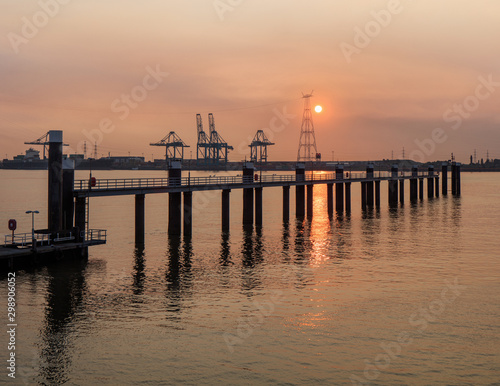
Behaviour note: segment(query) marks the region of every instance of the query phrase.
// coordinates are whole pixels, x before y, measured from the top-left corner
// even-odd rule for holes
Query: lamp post
[[[32,246],[33,250],[36,250],[36,242],[34,232],[34,216],[35,214],[39,214],[39,211],[37,210],[34,211],[30,210],[25,212],[27,213],[25,214],[32,214]]]

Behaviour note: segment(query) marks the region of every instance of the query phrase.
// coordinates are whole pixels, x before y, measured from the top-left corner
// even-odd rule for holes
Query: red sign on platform
[[[15,219],[10,219],[8,222],[8,224],[9,230],[14,231],[15,231],[17,227],[17,223]]]

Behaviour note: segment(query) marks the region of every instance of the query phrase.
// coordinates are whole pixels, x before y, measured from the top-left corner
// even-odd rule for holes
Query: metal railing
[[[338,179],[336,173],[322,173],[299,175],[292,174],[284,175],[266,175],[244,176],[240,175],[234,176],[215,176],[193,177],[151,178],[111,179],[97,179],[94,186],[90,186],[89,180],[75,180],[74,189],[82,191],[91,190],[123,190],[130,189],[180,187],[193,187],[208,186],[231,185],[257,183],[291,183],[301,181],[308,182],[332,180],[356,180],[368,178],[366,172],[355,172],[345,171]],[[379,171],[373,173],[373,178],[407,178],[413,176],[412,172],[399,171],[394,177],[392,172],[383,172]],[[429,174],[429,172],[418,172],[417,177],[428,177],[432,176],[437,177],[440,173]]]
[[[58,242],[65,242],[75,240],[75,235],[71,232],[63,232],[59,233],[47,233],[39,234],[35,233],[35,238],[37,246],[51,245]],[[32,233],[20,233],[12,235],[13,234],[5,235],[4,240],[4,246],[19,246],[24,247],[33,245]],[[81,232],[82,241],[106,241],[107,237],[107,230],[97,229],[89,229],[91,230]]]
[[[12,235],[5,235],[4,244],[6,246],[19,246],[24,247],[33,245],[33,236],[31,232],[29,233],[20,233]],[[50,245],[50,238],[51,234],[36,234],[35,232],[34,239],[36,244],[41,246],[46,245]]]
[[[70,241],[75,239],[75,237],[71,231],[70,232],[66,232],[56,233],[55,236],[56,237],[52,240],[55,242],[59,242]]]
[[[97,229],[90,229],[87,231],[81,231],[81,237],[83,241],[87,241],[88,242],[93,241],[97,241],[106,242],[107,236],[107,230]]]

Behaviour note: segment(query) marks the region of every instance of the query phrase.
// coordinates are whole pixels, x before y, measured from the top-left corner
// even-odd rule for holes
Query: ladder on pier
[[[89,202],[90,204],[89,195],[86,195],[85,198],[85,225],[84,227],[85,231],[85,235],[88,235],[89,231],[89,225],[90,209]]]

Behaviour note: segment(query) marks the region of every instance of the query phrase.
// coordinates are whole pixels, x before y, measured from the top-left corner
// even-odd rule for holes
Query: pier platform
[[[25,268],[27,266],[41,265],[49,263],[52,261],[60,261],[65,259],[78,258],[88,258],[88,247],[98,245],[106,244],[106,230],[91,230],[83,233],[82,241],[70,240],[50,241],[50,238],[37,239],[35,248],[32,241],[18,241],[27,239],[23,235],[18,235],[14,238],[14,242],[6,242],[12,235],[5,235],[6,241],[4,245],[0,245],[0,271]]]

